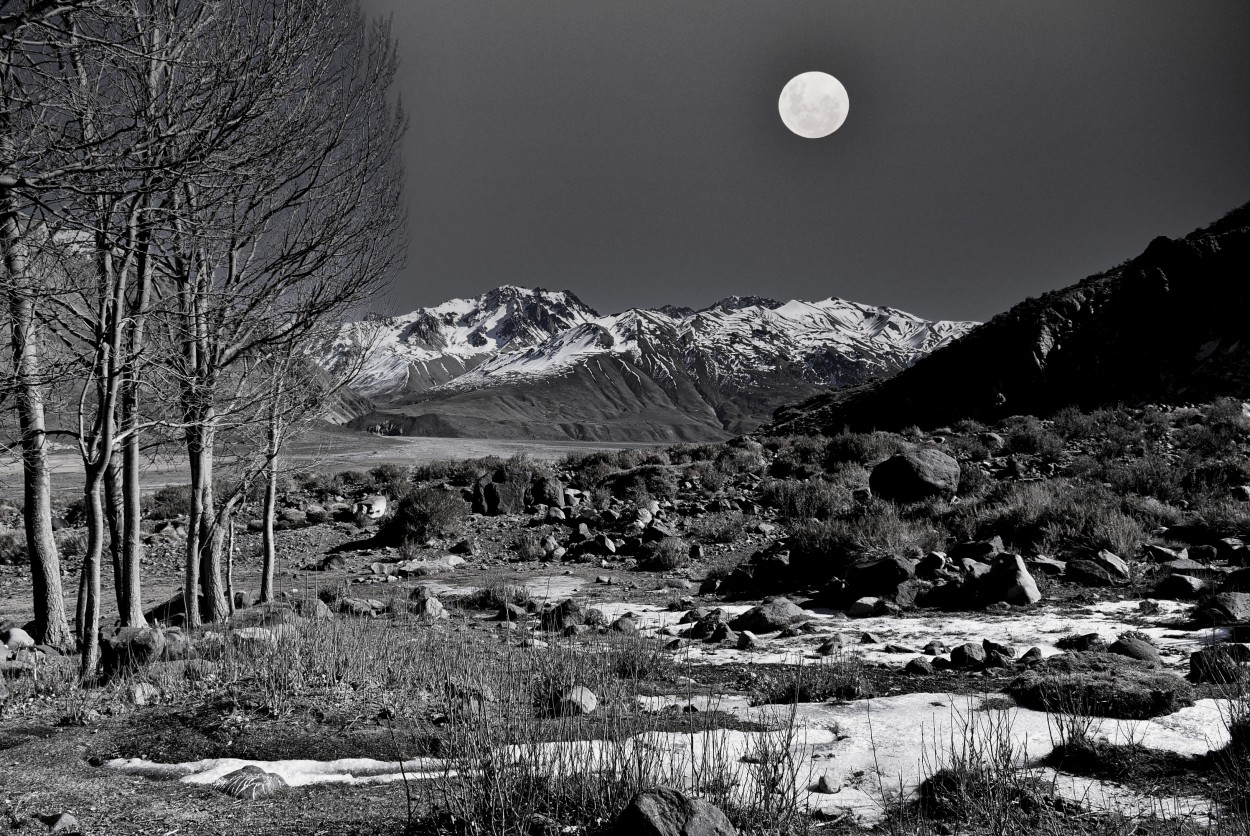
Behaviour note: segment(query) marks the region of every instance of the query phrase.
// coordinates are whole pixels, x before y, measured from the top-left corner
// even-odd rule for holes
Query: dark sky
[[[731,293],[815,300],[832,296],[900,308],[933,318],[987,318],[1030,295],[1063,286],[1138,253],[1155,234],[1182,235],[1250,198],[1250,3],[1239,0],[1105,2],[1101,0],[910,2],[856,0],[362,0],[370,12],[393,15],[402,62],[400,93],[412,120],[406,151],[411,212],[409,265],[383,306],[397,312],[509,283],[571,290],[602,312],[668,303],[701,306]],[[843,81],[852,102],[845,126],[824,140],[799,139],[781,125],[776,102],[786,80],[807,69],[828,72]]]

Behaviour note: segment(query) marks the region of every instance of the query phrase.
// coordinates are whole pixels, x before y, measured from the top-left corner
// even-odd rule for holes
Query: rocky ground
[[[1202,829],[1236,833],[1244,754],[1250,603],[1241,482],[1245,437],[1198,463],[1192,429],[1216,424],[1176,412],[1155,437],[1140,430],[1153,416],[1117,417],[1144,441],[1112,445],[1108,427],[1078,434],[1061,424],[965,428],[926,435],[758,441],[574,457],[553,465],[502,459],[303,478],[289,485],[281,515],[277,602],[251,606],[258,575],[258,535],[242,519],[234,575],[240,608],[230,623],[185,634],[175,607],[151,611],[153,629],[120,632],[107,643],[103,683],[82,689],[72,678],[74,660],[31,645],[22,629],[30,582],[19,561],[0,567],[0,636],[9,647],[0,733],[0,798],[14,832],[186,833],[596,832],[630,800],[585,777],[644,762],[651,778],[717,803],[743,832],[920,828],[988,830],[999,813],[1024,828],[1098,831]],[[178,592],[182,543],[174,493],[154,503],[144,580],[146,602],[166,601]],[[1121,492],[1109,466],[1137,467],[1156,454],[1178,481],[1218,460],[1227,479],[1176,499],[1162,475]],[[545,781],[565,770],[580,777],[578,796],[509,776]],[[662,819],[712,814],[682,801],[656,799]],[[391,498],[381,520],[358,517],[355,502],[380,494]],[[475,771],[508,752],[502,772]]]

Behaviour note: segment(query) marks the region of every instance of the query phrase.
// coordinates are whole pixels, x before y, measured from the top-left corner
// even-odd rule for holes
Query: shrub
[[[433,488],[418,488],[410,490],[400,501],[393,515],[384,526],[384,537],[395,543],[411,540],[420,543],[435,537],[451,537],[460,532],[467,517],[468,506],[458,495],[445,490]]]
[[[601,482],[615,497],[637,502],[649,499],[667,500],[675,497],[677,493],[677,477],[675,471],[670,467],[658,465],[641,465],[634,468],[612,474]]]
[[[850,490],[818,478],[812,478],[804,481],[786,480],[771,480],[762,486],[759,496],[762,504],[777,509],[780,518],[787,522],[803,522],[814,519],[821,520],[830,518],[846,508],[851,500]]]
[[[842,463],[849,462],[865,465],[877,463],[903,450],[906,445],[899,437],[885,432],[876,431],[869,433],[859,433],[843,432],[828,439],[823,452],[823,465],[826,470],[832,469]]]
[[[1122,555],[1133,554],[1146,539],[1147,533],[1143,525],[1124,511],[1122,500],[1102,485],[1055,479],[1044,481],[1002,484],[992,488],[980,503],[955,512],[955,517],[970,513],[972,519],[962,523],[952,520],[953,527],[974,531],[976,539],[988,539],[996,534],[1019,549],[1050,553],[1105,548]]]
[[[368,490],[380,494],[392,497],[405,495],[412,483],[408,470],[396,464],[380,464],[368,471]]]
[[[25,563],[27,559],[27,553],[25,536],[23,532],[10,530],[0,530],[0,564],[16,564]]]
[[[669,571],[687,565],[689,561],[689,547],[681,538],[667,537],[651,546],[646,561],[650,566],[658,570]]]
[[[854,700],[872,696],[871,686],[866,675],[866,665],[859,655],[848,653],[832,655],[814,664],[790,666],[776,679],[767,680],[762,689],[751,701],[755,704],[788,704],[837,700]]]
[[[1041,422],[1031,416],[1026,416],[1006,437],[1004,451],[1010,454],[1019,454],[1036,455],[1048,460],[1056,460],[1064,450],[1063,438],[1043,426]]]
[[[692,529],[692,533],[695,538],[704,542],[724,544],[733,542],[742,531],[745,524],[745,519],[743,513],[739,511],[730,511],[708,515],[696,521]]]
[[[519,560],[528,561],[535,561],[542,560],[546,554],[539,538],[533,534],[525,534],[516,539],[511,547]]]
[[[141,504],[145,515],[154,519],[170,519],[190,514],[191,505],[191,490],[189,486],[167,486],[142,499]]]

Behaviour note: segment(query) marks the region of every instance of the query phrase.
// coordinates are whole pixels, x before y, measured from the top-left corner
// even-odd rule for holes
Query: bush
[[[776,679],[766,680],[763,687],[752,700],[753,704],[789,704],[838,700],[854,700],[872,696],[871,686],[866,675],[866,666],[861,656],[848,653],[831,656],[815,664],[805,664],[789,667]]]
[[[780,518],[786,522],[805,522],[813,519],[820,520],[828,519],[845,510],[851,500],[850,490],[818,478],[813,478],[804,481],[786,480],[771,480],[762,486],[759,496],[762,504],[777,509]]]
[[[659,465],[641,465],[631,469],[612,474],[601,482],[617,499],[625,499],[637,502],[650,499],[667,500],[674,498],[677,493],[678,486],[676,473],[671,467]]]
[[[745,517],[741,511],[730,511],[708,515],[696,521],[692,529],[693,536],[700,541],[712,543],[725,544],[733,542],[742,531],[745,524]]]
[[[1011,454],[1037,455],[1046,460],[1055,460],[1064,452],[1063,438],[1045,427],[1035,418],[1028,416],[1023,419],[1006,435],[1004,452]]]
[[[1019,550],[1052,553],[1106,548],[1122,556],[1134,553],[1146,539],[1148,534],[1141,522],[1125,513],[1121,499],[1104,486],[1062,479],[1044,481],[1003,484],[993,487],[980,503],[955,512],[951,527],[974,531],[976,539],[989,539],[997,534]],[[972,518],[962,522],[957,518],[966,514]]]
[[[689,547],[681,538],[667,537],[651,546],[645,562],[656,570],[669,571],[687,565],[689,561]]]
[[[408,540],[420,543],[435,537],[451,537],[459,533],[462,529],[468,514],[468,505],[458,495],[445,490],[432,488],[417,488],[408,492],[400,501],[393,515],[384,525],[383,536],[390,541],[398,544]]]
[[[368,489],[375,493],[392,497],[401,496],[407,492],[413,483],[406,468],[393,464],[381,464],[371,469],[368,473]]]
[[[141,504],[145,516],[154,519],[172,519],[181,516],[189,515],[191,508],[191,490],[189,486],[167,486],[142,499]]]
[[[10,530],[0,530],[0,565],[6,565],[21,564],[27,562],[27,552],[25,536],[23,532]]]
[[[850,462],[865,465],[877,463],[903,450],[907,445],[897,436],[884,432],[877,431],[869,433],[858,433],[844,432],[830,438],[826,443],[822,460],[825,470],[832,469],[842,463]]]

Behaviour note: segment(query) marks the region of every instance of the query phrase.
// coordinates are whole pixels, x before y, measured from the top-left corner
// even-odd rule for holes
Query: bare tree
[[[177,289],[173,339],[182,347],[173,368],[179,383],[193,489],[184,592],[190,624],[221,619],[228,611],[221,565],[222,537],[239,496],[213,497],[214,453],[220,432],[251,419],[240,394],[254,391],[247,381],[264,373],[262,358],[293,355],[326,321],[338,321],[374,294],[402,254],[398,144],[404,125],[388,93],[396,61],[388,30],[380,25],[366,26],[356,5],[306,0],[276,4],[265,36],[270,42],[264,51],[252,43],[243,48],[251,60],[241,74],[268,93],[263,114],[212,160],[214,167],[204,177],[188,177],[175,197],[174,234],[164,269]],[[288,63],[249,77],[257,54],[282,56]]]

